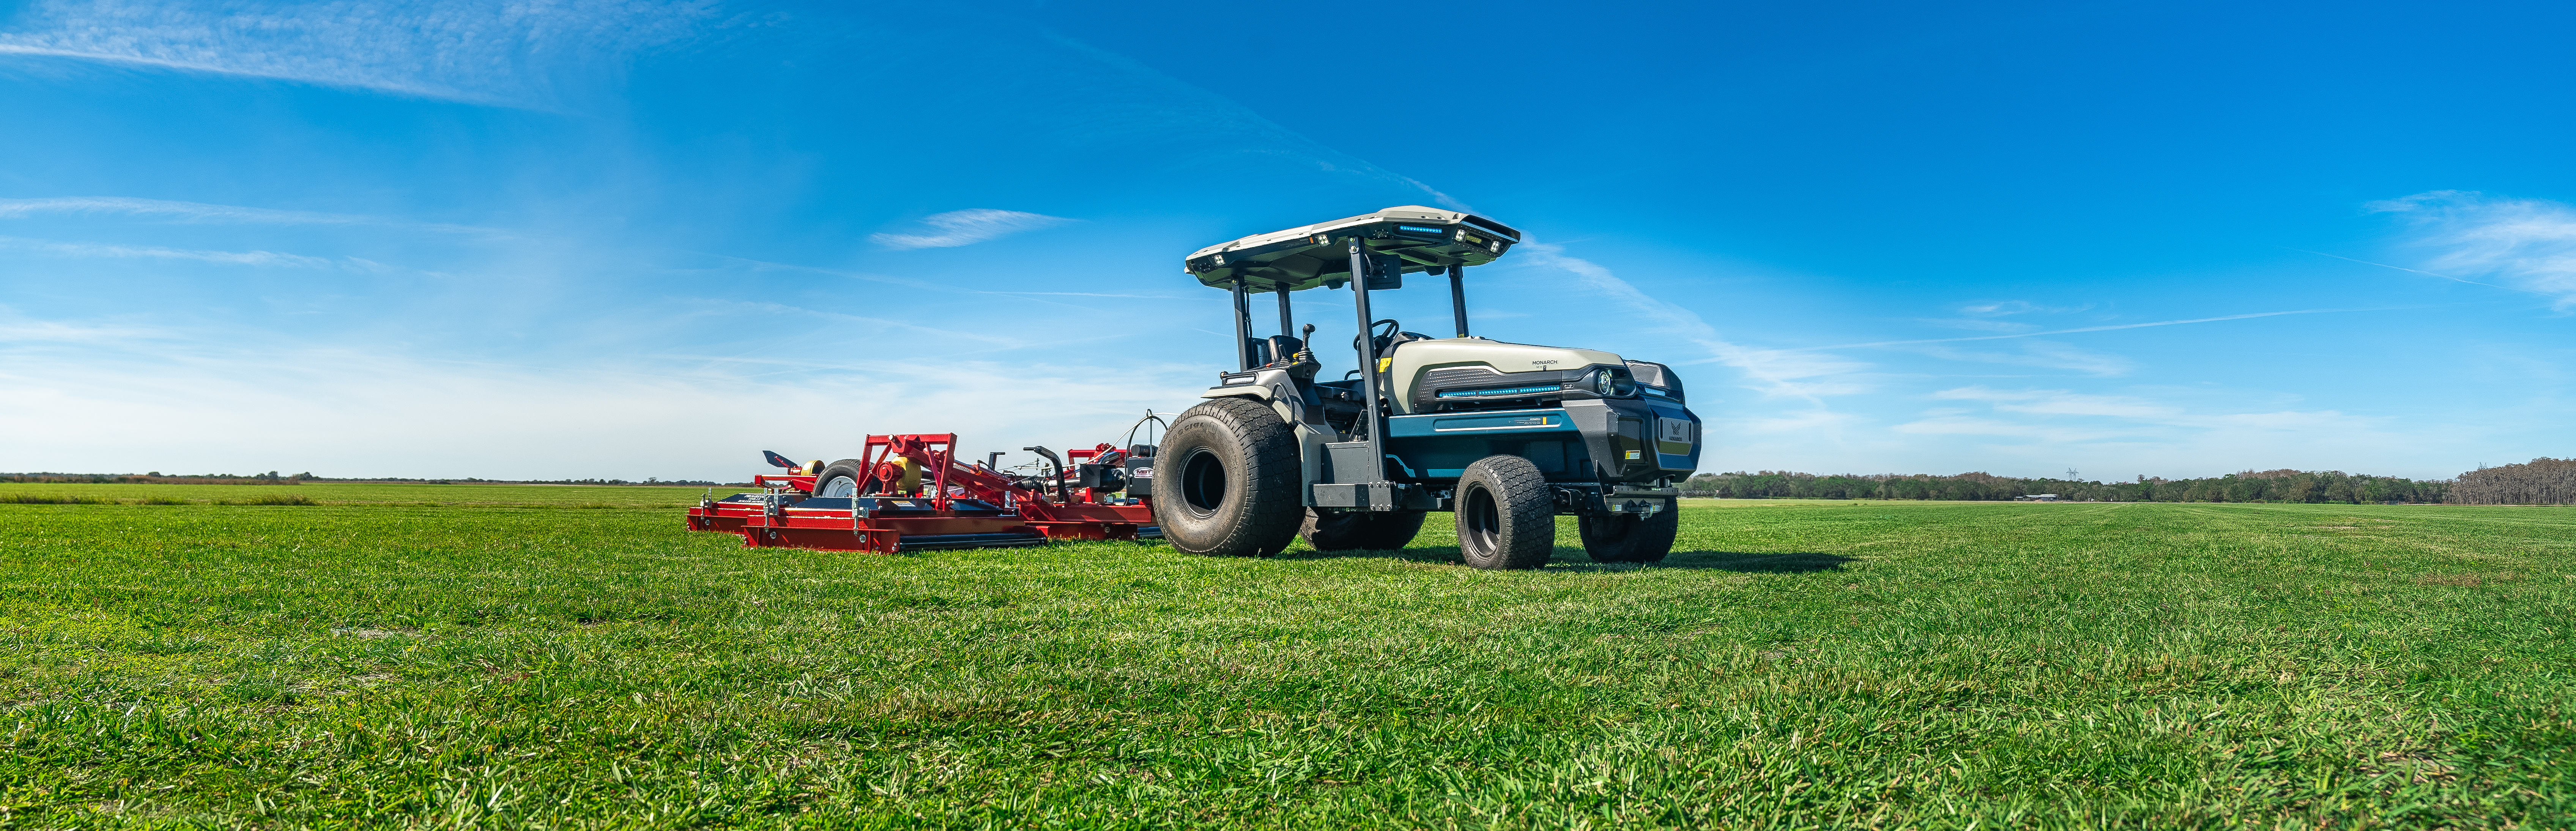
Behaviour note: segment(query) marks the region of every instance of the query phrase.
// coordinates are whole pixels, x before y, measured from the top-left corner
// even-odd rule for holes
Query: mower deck
[[[1068,488],[1074,471],[1057,471],[1053,482],[1012,479],[984,466],[959,463],[951,457],[955,434],[908,434],[868,437],[868,451],[857,466],[869,479],[855,486],[863,495],[813,497],[820,475],[766,475],[753,478],[765,491],[704,500],[687,512],[689,530],[740,534],[746,547],[780,547],[893,554],[908,551],[1041,545],[1056,540],[1127,540],[1160,538],[1149,503],[1141,499],[1113,499],[1090,488]],[[1092,466],[1122,461],[1130,451],[1103,445],[1088,451],[1074,450],[1075,459],[1100,459]],[[909,485],[915,493],[893,492]]]

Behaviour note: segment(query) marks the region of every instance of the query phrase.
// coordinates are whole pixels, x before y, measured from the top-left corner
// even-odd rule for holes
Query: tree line
[[[2198,479],[2139,478],[2136,482],[2106,482],[2069,479],[2007,477],[1978,472],[1946,476],[1923,474],[1820,475],[1785,471],[1705,473],[1691,477],[1679,486],[1683,496],[1734,498],[1879,499],[2001,501],[2050,493],[2069,501],[2166,502],[2431,503],[2451,501],[2454,481],[2350,474],[2339,471],[2280,470],[2249,471]]]
[[[2527,463],[2487,467],[2461,474],[2452,487],[2453,500],[2466,504],[2576,504],[2576,459],[2560,459],[2541,457]]]

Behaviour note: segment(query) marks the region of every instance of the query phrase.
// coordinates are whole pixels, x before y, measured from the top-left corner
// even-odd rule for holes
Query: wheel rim
[[[1195,516],[1204,518],[1215,514],[1227,495],[1226,471],[1223,463],[1216,454],[1205,448],[1197,448],[1184,462],[1181,473],[1181,502]]]
[[[820,497],[833,498],[854,496],[857,489],[855,480],[848,476],[837,476],[819,484],[814,492],[815,496]]]
[[[1492,492],[1482,487],[1470,487],[1459,510],[1465,526],[1461,542],[1469,551],[1480,554],[1495,550],[1499,543],[1499,508]]]

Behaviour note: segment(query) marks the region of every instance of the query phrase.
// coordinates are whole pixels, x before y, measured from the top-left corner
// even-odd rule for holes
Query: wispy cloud
[[[1937,438],[1970,451],[1985,464],[2035,470],[2080,465],[2085,469],[2120,468],[2158,475],[2211,475],[2249,467],[2347,468],[2357,460],[2377,458],[2384,466],[2363,472],[2440,476],[2444,445],[2457,444],[2460,430],[2449,425],[2419,425],[2400,434],[2396,420],[2339,411],[2248,407],[2241,396],[2210,397],[2207,390],[2166,390],[2171,394],[2203,398],[2199,405],[2138,395],[2086,393],[2062,389],[2004,389],[1969,385],[1930,393],[1930,398],[1948,404],[1984,405],[1982,410],[1943,405],[1890,428],[1891,434]]]
[[[34,5],[16,30],[0,34],[0,54],[67,58],[199,72],[279,79],[432,98],[520,106],[547,106],[553,89],[545,61],[563,68],[618,58],[634,50],[679,39],[714,11],[710,0],[664,3],[617,0],[428,0],[424,2],[133,2],[122,0],[57,0]]]
[[[1166,300],[1189,299],[1178,295],[1148,294],[1097,293],[1085,292],[1035,292],[1013,291],[980,291],[976,293],[987,294],[1021,296],[1057,296],[1136,299],[1162,299]]]
[[[2259,432],[2339,431],[2345,435],[2376,434],[2383,419],[2353,416],[2335,410],[2197,413],[2181,406],[2132,396],[2090,394],[2051,389],[1998,390],[1979,385],[1938,391],[1931,396],[1940,400],[1985,402],[1997,413],[2040,417],[2039,422],[2011,422],[1943,414],[1896,427],[1899,432],[1936,433],[1982,432],[1975,425],[1991,426],[1995,435],[2027,435],[2042,429],[2071,430],[2107,435],[2157,428],[2181,428],[2194,432],[2216,431],[2237,434]],[[2073,425],[2047,420],[2058,417],[2109,419],[2113,422],[2077,422]]]
[[[1979,331],[2014,333],[2035,330],[2042,327],[2035,324],[1998,320],[1987,320],[1968,318],[1917,318],[1916,322],[1938,327]]]
[[[51,198],[0,199],[0,218],[19,218],[47,214],[114,215],[162,218],[183,222],[291,225],[372,225],[399,226],[433,231],[486,234],[499,233],[496,229],[451,224],[421,223],[361,215],[282,210],[251,207],[126,197],[55,197]]]
[[[8,306],[0,306],[0,349],[14,344],[103,342],[126,343],[152,338],[160,334],[159,330],[122,324],[46,320],[29,317]]]
[[[60,242],[0,236],[0,247],[39,251],[67,257],[171,259],[258,266],[331,267],[334,261],[322,258],[258,250],[241,252],[166,248],[162,247]]]
[[[1912,351],[1948,360],[2006,364],[2073,370],[2095,376],[2108,377],[2124,375],[2134,369],[2134,363],[2124,357],[2088,351],[2066,344],[2050,341],[2025,341],[2018,351],[2006,352],[1964,350],[1938,344],[1926,344],[1908,347]]]
[[[2109,416],[2137,418],[2168,418],[2180,415],[2182,409],[2135,398],[2076,393],[2063,390],[1999,390],[1981,386],[1969,386],[1939,391],[1932,394],[1934,399],[1984,402],[2001,411],[2037,414]]]
[[[2455,273],[2488,276],[2511,288],[2550,296],[2558,310],[2576,309],[2576,206],[2550,200],[2509,198],[2470,191],[2443,190],[2370,203],[2370,210],[2408,215],[2417,223],[2417,243],[2438,250],[2423,270],[2403,269],[2456,280]]]
[[[1597,263],[1566,254],[1562,246],[1532,241],[1517,247],[1524,262],[1573,274],[1590,290],[1636,310],[1674,334],[1706,350],[1710,361],[1738,368],[1755,381],[1755,389],[1769,395],[1799,397],[1821,406],[1821,396],[1858,393],[1865,388],[1851,379],[1835,377],[1866,368],[1866,363],[1797,353],[1801,350],[1754,349],[1725,340],[1697,313],[1647,295]]]
[[[693,365],[702,361],[656,354],[531,356],[519,363],[435,359],[378,344],[304,343],[266,331],[147,328],[113,322],[33,320],[0,306],[0,382],[10,406],[0,408],[0,458],[27,470],[311,470],[328,475],[468,476],[541,478],[678,476],[733,479],[761,470],[755,453],[765,446],[806,458],[850,456],[867,433],[955,431],[981,449],[1012,449],[1031,444],[1083,446],[1116,438],[1143,410],[1195,400],[1200,368],[1133,361],[1114,367],[1045,361],[959,361],[952,372],[926,378],[909,366],[875,359],[884,349],[858,349],[842,360],[809,351],[791,378],[761,378],[762,367]],[[769,411],[812,415],[780,421],[751,435],[705,428],[724,402],[756,401]],[[917,340],[910,331],[888,331],[882,342]],[[314,417],[280,420],[274,414],[290,410]]]
[[[1133,59],[1045,29],[1037,29],[1038,36],[1082,60],[1067,66],[1075,75],[1089,75],[1091,66],[1108,69],[1115,80],[1097,79],[1092,93],[1059,117],[1028,119],[1032,123],[1058,124],[1067,139],[1106,143],[1162,142],[1172,136],[1189,136],[1201,150],[1184,157],[1248,154],[1295,159],[1320,172],[1373,179],[1422,193],[1437,205],[1454,210],[1471,210],[1463,201],[1414,178],[1398,174],[1287,129],[1234,100],[1176,79]],[[1026,103],[1040,107],[1069,105],[1038,98]],[[958,71],[943,65],[943,74]]]
[[[2023,300],[2007,300],[2003,301],[1982,301],[1961,306],[1958,310],[1963,315],[1991,318],[2022,314],[2047,314],[2080,312],[2091,308],[2090,303],[2084,306],[2063,308],[2042,306]]]
[[[2003,319],[2014,315],[2035,314],[2058,314],[2085,311],[2090,305],[2068,308],[2045,307],[2022,300],[1983,301],[1966,304],[1955,309],[1958,318],[1918,319],[1918,322],[1940,327],[2004,333],[2026,333],[2042,328],[2037,324]]]
[[[925,217],[921,223],[936,230],[931,233],[915,234],[880,233],[869,238],[883,247],[896,249],[913,249],[963,246],[1024,232],[1069,223],[1075,220],[1032,213],[995,209],[980,208],[946,212]]]
[[[2374,309],[2308,309],[2244,314],[2202,318],[2085,327],[1970,337],[1884,341],[1795,348],[1780,351],[1789,352],[1805,352],[1852,348],[1884,347],[2021,338],[2051,335],[2069,334],[2215,322],[2280,316],[2378,310]]]

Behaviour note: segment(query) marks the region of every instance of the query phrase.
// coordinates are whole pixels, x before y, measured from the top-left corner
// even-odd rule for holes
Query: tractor
[[[1521,241],[1520,232],[1480,216],[1419,206],[1402,207],[1210,245],[1185,258],[1185,272],[1202,285],[1231,291],[1237,364],[1172,423],[1153,453],[1153,518],[1170,544],[1183,551],[1216,556],[1272,556],[1299,537],[1323,551],[1402,549],[1416,536],[1429,511],[1452,512],[1462,558],[1479,569],[1526,569],[1544,566],[1554,551],[1558,515],[1574,515],[1585,552],[1602,563],[1656,563],[1670,552],[1677,530],[1675,481],[1698,468],[1701,421],[1685,406],[1683,384],[1668,366],[1595,350],[1507,343],[1469,334],[1463,269],[1493,263]],[[1313,323],[1297,327],[1291,292],[1349,288],[1356,306],[1355,368],[1342,380],[1318,379]],[[1440,339],[1406,330],[1397,320],[1372,320],[1370,292],[1401,289],[1408,274],[1447,278],[1456,336]],[[1255,338],[1250,295],[1276,294],[1280,334]]]

